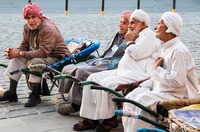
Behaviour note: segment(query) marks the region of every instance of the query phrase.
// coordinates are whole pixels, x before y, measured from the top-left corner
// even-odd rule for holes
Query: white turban
[[[176,35],[177,36],[179,36],[181,34],[183,27],[183,23],[182,18],[179,14],[172,12],[167,12],[163,14],[161,18],[166,26],[167,26],[168,30],[167,28],[166,33],[172,33]]]
[[[131,19],[134,18],[141,22],[144,22],[146,26],[148,26],[149,28],[150,24],[150,18],[148,14],[142,10],[140,9],[136,9],[131,15]]]

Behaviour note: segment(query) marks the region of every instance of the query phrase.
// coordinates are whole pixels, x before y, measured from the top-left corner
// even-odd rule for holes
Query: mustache
[[[27,24],[31,25],[35,25],[37,23],[34,22],[32,22]]]

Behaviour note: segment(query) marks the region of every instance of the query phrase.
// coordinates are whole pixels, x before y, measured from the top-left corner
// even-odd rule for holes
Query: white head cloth
[[[179,36],[181,34],[183,27],[183,23],[182,18],[179,14],[172,12],[165,12],[162,16],[161,18],[166,26],[167,26],[168,30],[167,28],[166,33],[172,33],[176,35],[177,36]]]
[[[140,9],[136,9],[131,15],[131,19],[134,18],[141,22],[144,22],[146,26],[148,26],[149,28],[150,24],[150,18],[148,14],[142,10]]]

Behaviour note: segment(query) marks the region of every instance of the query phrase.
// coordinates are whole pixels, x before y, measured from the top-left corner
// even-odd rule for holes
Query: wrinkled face
[[[34,15],[28,15],[26,18],[26,22],[30,29],[33,30],[37,29],[41,22],[41,19],[38,17]]]
[[[126,32],[128,31],[128,26],[129,22],[125,20],[127,19],[123,18],[120,18],[119,30],[119,34],[123,35],[127,33]]]
[[[166,32],[167,28],[162,19],[161,18],[158,22],[157,26],[155,28],[156,37],[162,41],[164,41],[167,34]]]
[[[142,27],[142,22],[141,22],[134,18],[132,18],[129,23],[129,26],[128,26],[131,31],[135,31],[133,30],[137,31],[141,31],[142,29],[141,25]]]

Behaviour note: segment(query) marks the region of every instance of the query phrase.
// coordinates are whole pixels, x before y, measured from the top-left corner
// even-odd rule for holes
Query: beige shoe
[[[57,112],[63,115],[68,115],[72,113],[78,112],[79,111],[75,111],[71,104],[66,104],[59,106]]]
[[[5,90],[2,88],[0,88],[0,96],[3,96],[6,91],[7,90]]]

